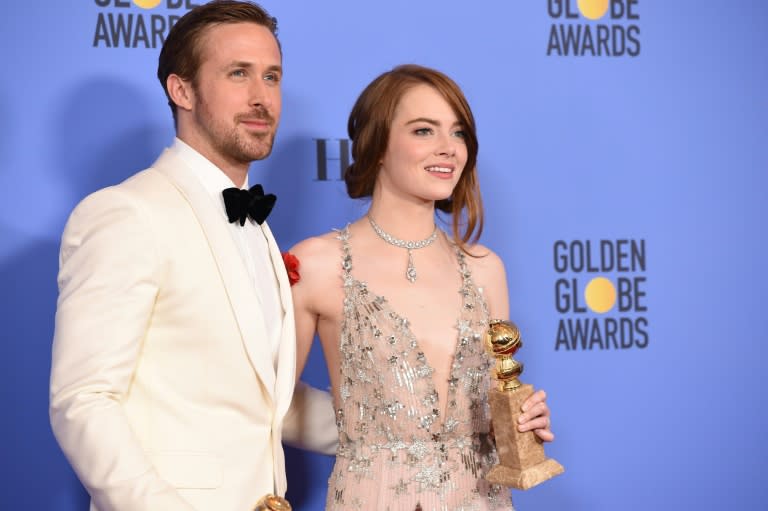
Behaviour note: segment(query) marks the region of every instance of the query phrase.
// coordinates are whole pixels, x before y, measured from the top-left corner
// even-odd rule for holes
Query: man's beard
[[[211,114],[208,106],[204,101],[200,101],[197,110],[199,112],[198,121],[202,129],[208,136],[210,144],[217,153],[228,160],[239,163],[249,164],[254,161],[266,158],[271,152],[273,146],[276,126],[274,120],[264,108],[249,113],[236,115],[231,126],[225,126],[221,121],[214,118]],[[269,123],[271,131],[259,133],[244,133],[237,129],[242,119],[262,119]]]

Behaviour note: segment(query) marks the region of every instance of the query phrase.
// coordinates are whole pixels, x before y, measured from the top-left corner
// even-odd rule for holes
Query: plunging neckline
[[[462,336],[469,327],[469,321],[465,318],[465,314],[467,294],[464,289],[468,286],[475,288],[470,272],[458,248],[454,245],[456,255],[458,263],[458,270],[461,276],[458,292],[462,297],[460,303],[455,327],[457,331],[453,346],[450,364],[449,377],[447,381],[445,406],[443,410],[440,409],[440,393],[435,382],[435,367],[430,363],[421,343],[412,330],[410,320],[395,309],[384,295],[372,291],[366,282],[353,276],[352,271],[352,252],[350,242],[351,235],[348,224],[340,233],[345,253],[349,260],[348,267],[345,261],[344,270],[352,285],[364,290],[374,297],[373,301],[378,303],[384,309],[401,325],[409,341],[414,343],[413,348],[424,357],[423,362],[417,357],[417,361],[429,370],[429,390],[437,397],[437,420],[440,433],[446,433],[445,428],[448,421],[448,410],[451,399],[455,397],[459,379],[455,373],[457,368],[456,359],[462,345]],[[481,299],[479,293],[474,293]]]
[[[402,315],[394,308],[386,297],[371,290],[366,282],[351,276],[352,283],[363,289],[374,297],[374,301],[378,302],[387,313],[392,314],[394,319],[403,327],[409,341],[412,341],[417,352],[423,355],[424,361],[419,363],[430,370],[429,379],[430,391],[436,393],[438,406],[440,402],[440,393],[435,382],[434,375],[436,371],[434,366],[429,361],[427,355],[424,351],[420,342],[411,329],[411,322],[406,316]],[[453,350],[450,362],[451,366],[447,386],[447,397],[444,410],[437,409],[439,429],[440,433],[445,432],[445,426],[447,422],[448,406],[451,397],[455,397],[456,389],[456,384],[451,386],[451,382],[457,383],[458,379],[454,373],[456,356],[461,345],[461,325],[464,307],[464,300],[462,297],[457,323],[454,327],[457,331],[456,337],[453,343]],[[458,291],[461,295],[464,286],[462,285]]]

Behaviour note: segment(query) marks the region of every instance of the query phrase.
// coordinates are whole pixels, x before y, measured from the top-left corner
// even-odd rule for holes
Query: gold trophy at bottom
[[[261,498],[252,511],[291,511],[292,507],[285,498],[272,494],[268,494]]]
[[[523,384],[517,379],[523,370],[523,364],[512,358],[522,345],[517,325],[509,321],[491,320],[486,335],[486,348],[497,360],[495,376],[499,383],[498,387],[489,390],[489,400],[499,463],[490,470],[486,478],[489,482],[523,490],[533,487],[563,472],[563,466],[553,459],[546,457],[542,443],[533,431],[519,432],[517,426],[522,404],[534,392],[531,384]]]

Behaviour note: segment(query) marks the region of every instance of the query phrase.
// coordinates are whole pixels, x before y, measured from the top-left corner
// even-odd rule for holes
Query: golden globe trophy
[[[542,443],[533,431],[519,432],[517,428],[523,402],[534,392],[531,384],[522,384],[518,379],[523,370],[523,364],[513,358],[515,354],[522,346],[519,330],[512,321],[491,320],[486,335],[486,348],[497,360],[495,376],[499,383],[498,388],[491,388],[489,392],[489,400],[499,463],[490,470],[486,478],[489,482],[523,490],[533,487],[563,472],[563,466],[553,459],[546,457]]]
[[[253,511],[292,511],[292,507],[285,498],[276,495],[268,494],[261,498],[255,506]]]

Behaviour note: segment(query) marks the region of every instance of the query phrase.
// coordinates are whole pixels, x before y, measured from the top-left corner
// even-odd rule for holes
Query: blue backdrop
[[[482,241],[503,257],[508,269],[512,317],[524,332],[524,380],[548,391],[557,440],[546,451],[566,466],[566,474],[514,497],[520,510],[765,509],[768,498],[765,387],[761,366],[766,354],[765,269],[768,169],[765,122],[768,117],[768,4],[759,0],[716,1],[580,0],[458,2],[443,0],[370,2],[265,0],[265,5],[279,18],[285,65],[284,112],[273,156],[253,166],[252,178],[281,197],[270,223],[283,247],[355,219],[366,203],[347,200],[339,176],[347,114],[356,96],[373,77],[399,63],[416,62],[444,70],[463,86],[477,117],[480,141],[479,171],[488,216]],[[88,500],[51,435],[47,412],[47,390],[55,304],[58,243],[69,211],[88,193],[148,166],[173,137],[172,121],[155,74],[159,46],[169,25],[191,6],[189,0],[102,0],[71,2],[42,0],[9,4],[0,18],[0,42],[4,63],[0,91],[0,400],[5,417],[0,423],[0,509],[86,510]],[[299,510],[322,510],[332,459],[289,450],[289,495]],[[322,387],[328,384],[321,353],[315,351],[304,379]]]

